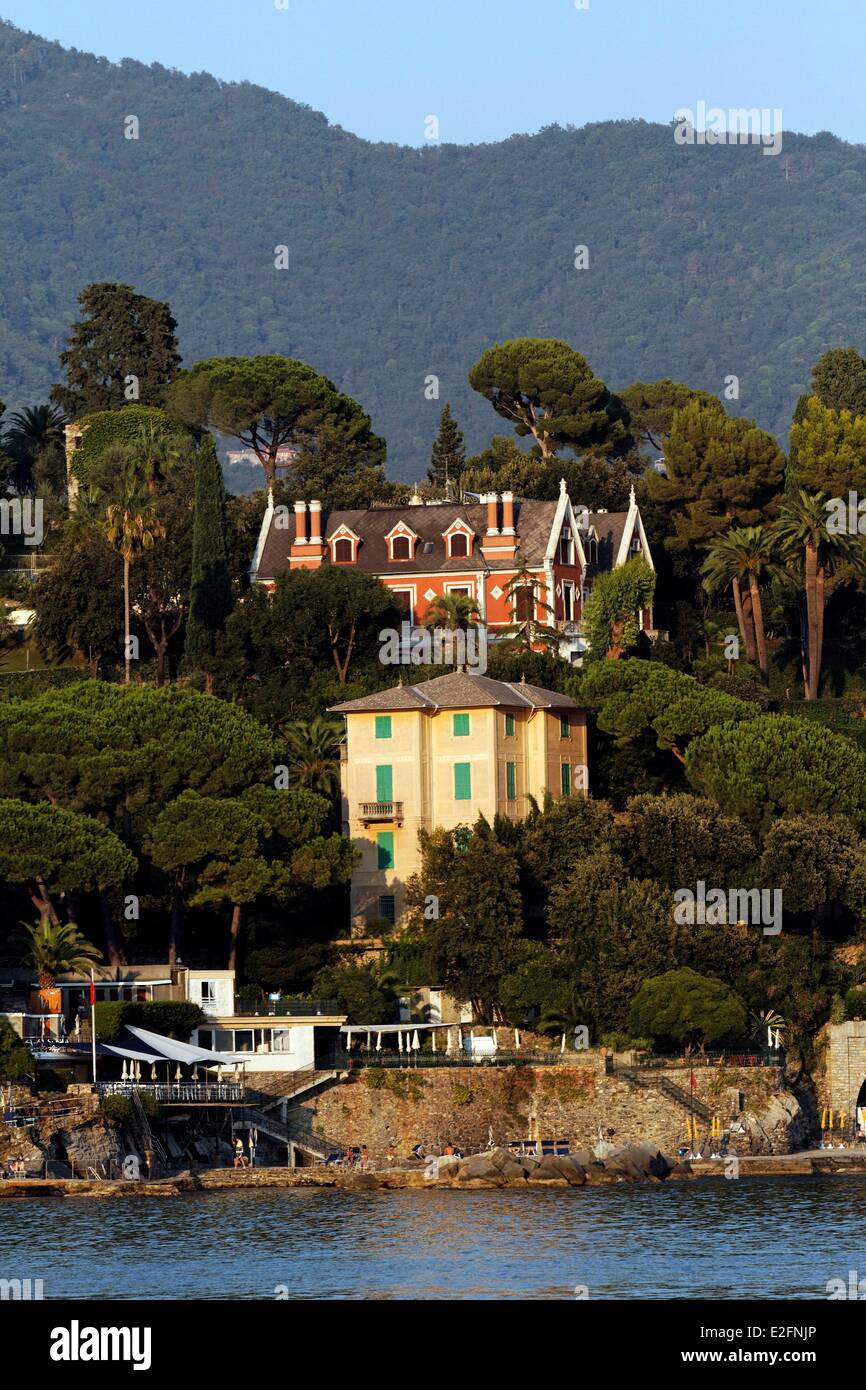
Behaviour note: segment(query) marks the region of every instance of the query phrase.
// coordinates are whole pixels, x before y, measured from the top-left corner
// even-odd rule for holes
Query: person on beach
[[[394,1144],[390,1143],[386,1151],[386,1159],[389,1164],[393,1163],[396,1157],[396,1150]]]
[[[239,1135],[234,1142],[234,1161],[233,1166],[236,1168],[241,1168],[245,1165],[243,1149],[243,1142]]]
[[[367,1144],[363,1144],[361,1148],[361,1168],[364,1172],[367,1170],[369,1163],[369,1153]]]

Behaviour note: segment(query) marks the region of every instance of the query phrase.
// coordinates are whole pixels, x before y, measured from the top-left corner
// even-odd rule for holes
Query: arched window
[[[452,534],[449,539],[450,543],[450,557],[459,557],[468,556],[469,552],[469,539],[465,532],[459,531]]]
[[[335,563],[352,563],[353,559],[353,542],[347,538],[340,538],[334,542],[334,559]]]
[[[411,542],[408,536],[398,535],[392,539],[391,559],[395,560],[407,560],[411,559]]]

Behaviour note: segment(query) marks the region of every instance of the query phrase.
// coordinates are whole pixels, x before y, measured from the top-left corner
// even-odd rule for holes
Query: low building
[[[405,880],[421,868],[418,832],[473,823],[482,813],[491,824],[496,814],[521,821],[530,809],[530,796],[541,802],[548,791],[555,799],[588,793],[586,712],[568,696],[527,684],[502,682],[460,670],[417,685],[402,685],[331,708],[345,717],[347,730],[341,766],[343,828],[360,852],[351,887],[351,918],[399,920],[403,912]]]

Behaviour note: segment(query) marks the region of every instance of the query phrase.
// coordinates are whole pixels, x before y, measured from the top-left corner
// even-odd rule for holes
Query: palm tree
[[[59,408],[49,403],[30,408],[25,408],[9,417],[9,429],[4,441],[17,466],[12,476],[17,491],[31,491],[35,485],[33,466],[40,457],[54,451],[58,453],[63,450],[65,416]]]
[[[545,600],[543,585],[538,575],[533,573],[524,564],[505,586],[504,594],[511,608],[515,620],[502,630],[511,637],[516,645],[528,651],[540,645],[546,648],[558,645],[559,635],[552,624],[555,619],[555,609]],[[541,622],[536,618],[539,610],[549,622]]]
[[[441,629],[466,632],[470,627],[480,625],[481,621],[479,609],[476,601],[470,594],[458,592],[447,592],[431,600],[425,614],[422,625],[429,630]]]
[[[806,613],[806,631],[803,655],[805,698],[810,701],[818,699],[823,651],[823,639],[827,579],[844,564],[851,564],[857,573],[863,573],[865,556],[862,540],[828,529],[827,497],[822,493],[810,494],[801,489],[785,499],[780,516],[773,529],[782,556],[795,570],[805,591]]]
[[[105,506],[101,526],[107,540],[122,555],[123,565],[125,649],[124,654],[124,684],[130,684],[130,566],[136,554],[151,547],[157,539],[165,535],[165,527],[157,516],[153,487],[153,474],[148,461],[142,459],[134,446],[120,446],[105,451],[100,460],[103,476],[111,468],[116,468],[110,491],[98,499]]]
[[[344,732],[342,724],[317,715],[312,721],[295,721],[287,725],[283,730],[286,741],[290,769],[299,783],[310,790],[330,798],[336,797],[340,784],[340,747]]]
[[[46,917],[34,926],[22,923],[25,928],[27,949],[21,963],[33,969],[37,976],[40,988],[47,989],[53,986],[58,975],[71,972],[87,973],[101,958],[99,950],[85,939],[73,923],[53,923]]]
[[[748,659],[757,661],[764,679],[768,676],[766,641],[760,587],[761,581],[779,573],[780,569],[774,558],[774,537],[771,531],[760,525],[746,527],[733,527],[711,543],[702,567],[704,589],[710,594],[732,586],[738,620]],[[741,597],[743,584],[747,586],[751,601],[750,612],[745,612],[742,602],[736,602]]]

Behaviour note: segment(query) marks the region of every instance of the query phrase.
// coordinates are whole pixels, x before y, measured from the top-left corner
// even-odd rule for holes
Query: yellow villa
[[[584,710],[569,697],[525,683],[506,683],[459,670],[417,685],[403,685],[333,707],[345,717],[347,732],[341,769],[343,829],[361,853],[351,884],[352,920],[382,917],[398,922],[404,909],[404,885],[420,867],[418,831],[473,823],[480,813],[492,822],[496,813],[518,821],[527,815],[530,795],[540,801],[548,791],[555,798],[588,794],[586,722]]]

